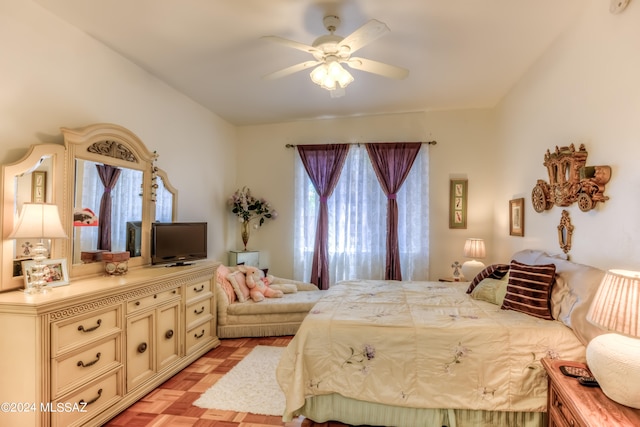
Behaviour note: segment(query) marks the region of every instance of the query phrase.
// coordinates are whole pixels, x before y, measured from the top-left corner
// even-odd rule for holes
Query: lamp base
[[[464,280],[469,281],[473,280],[477,274],[481,272],[486,266],[481,262],[476,260],[471,260],[473,261],[468,261],[464,262],[461,268],[462,275],[464,276]]]
[[[598,336],[589,342],[586,352],[587,365],[598,382],[604,394],[614,401],[632,408],[640,409],[640,361],[637,357],[640,353],[640,339],[633,338],[613,333]]]

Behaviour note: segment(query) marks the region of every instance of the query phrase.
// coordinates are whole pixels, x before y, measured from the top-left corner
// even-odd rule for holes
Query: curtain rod
[[[363,142],[353,142],[351,143],[340,143],[338,144],[352,145],[356,145],[360,146],[362,144],[366,144]],[[434,141],[430,141],[420,142],[421,144],[436,145],[437,143],[437,141],[433,140]],[[294,148],[298,146],[295,144],[286,144],[285,147],[288,148]],[[383,142],[377,142],[380,143],[385,143]]]

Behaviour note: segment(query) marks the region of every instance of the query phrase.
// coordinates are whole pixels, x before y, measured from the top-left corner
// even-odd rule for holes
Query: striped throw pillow
[[[529,315],[548,320],[554,320],[551,314],[550,301],[551,291],[555,277],[555,264],[535,265],[528,265],[512,260],[510,266],[509,277],[506,296],[501,307],[502,309],[518,311]]]
[[[483,279],[487,278],[500,279],[504,277],[509,271],[509,265],[505,264],[492,264],[484,269],[479,273],[476,276],[471,282],[468,289],[467,289],[466,293],[470,294],[473,290]]]

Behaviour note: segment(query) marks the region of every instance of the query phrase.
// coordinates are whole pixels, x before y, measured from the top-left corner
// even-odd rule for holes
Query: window
[[[330,285],[342,280],[357,278],[364,279],[384,279],[386,248],[386,218],[387,200],[381,188],[364,146],[351,146],[337,186],[328,201],[329,221],[329,267]],[[405,182],[397,195],[399,215],[398,228],[402,275],[404,280],[427,280],[429,271],[429,233],[428,148],[425,144],[420,151]],[[297,154],[295,170],[295,196],[294,275],[297,279],[308,281],[310,277],[319,203],[319,198]]]

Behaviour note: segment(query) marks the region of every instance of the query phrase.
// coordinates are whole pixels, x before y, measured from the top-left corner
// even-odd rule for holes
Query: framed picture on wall
[[[32,174],[32,196],[31,201],[34,203],[46,203],[46,171],[33,171]]]
[[[449,229],[467,229],[467,203],[468,181],[465,179],[452,179],[450,182],[450,198],[449,221]]]
[[[509,213],[510,235],[515,236],[524,236],[524,198],[517,198],[509,201]]]

